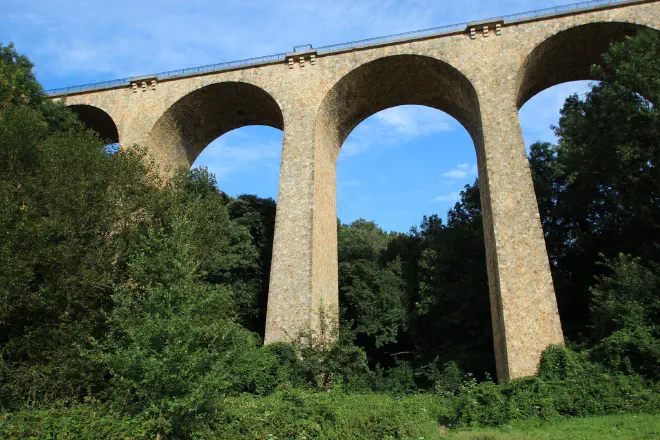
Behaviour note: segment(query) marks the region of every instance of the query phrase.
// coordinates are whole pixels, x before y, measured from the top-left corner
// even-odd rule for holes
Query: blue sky
[[[569,3],[565,1],[537,0],[415,0],[411,1],[365,0],[335,0],[331,2],[310,0],[238,1],[188,0],[133,1],[67,0],[0,0],[0,41],[4,44],[13,41],[20,52],[28,55],[35,64],[38,78],[47,89],[291,51],[293,46],[308,43],[318,46],[497,16]],[[360,218],[374,220],[386,230],[406,231],[426,215],[436,213],[444,216],[458,199],[458,192],[476,177],[476,156],[472,142],[464,128],[451,117],[437,110],[418,106],[402,106],[383,111],[367,119],[353,131],[342,148],[337,169],[338,216],[344,223]],[[208,146],[194,164],[208,166],[217,176],[220,188],[232,195],[247,193],[276,198],[281,150],[282,131],[267,127],[246,127],[226,134]],[[555,141],[550,125],[556,124],[563,100],[572,93],[583,93],[587,88],[587,82],[565,84],[546,90],[529,101],[519,112],[527,146],[536,140]]]

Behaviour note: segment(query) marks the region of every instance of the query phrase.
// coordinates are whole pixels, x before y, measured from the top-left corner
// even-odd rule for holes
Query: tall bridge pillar
[[[265,333],[265,343],[290,340],[303,331],[318,331],[320,327],[320,310],[325,310],[327,319],[336,320],[338,311],[336,197],[335,169],[336,157],[329,157],[315,148],[313,136],[317,109],[311,105],[301,105],[285,116],[285,124],[272,261]]]
[[[492,320],[498,380],[504,380],[536,374],[541,353],[550,345],[563,343],[563,336],[547,254],[530,169],[515,102],[515,87],[492,80],[482,90],[488,91],[479,95],[484,146],[476,149],[481,153],[479,172],[481,184],[481,199],[486,248]]]

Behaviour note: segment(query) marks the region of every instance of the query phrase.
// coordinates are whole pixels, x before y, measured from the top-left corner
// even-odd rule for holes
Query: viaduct
[[[564,341],[533,185],[517,112],[533,95],[562,82],[591,79],[590,68],[610,44],[645,27],[660,30],[660,3],[656,0],[597,0],[533,12],[324,47],[298,46],[293,52],[240,61],[50,91],[52,99],[61,100],[79,114],[81,120],[111,142],[145,147],[165,173],[190,165],[207,145],[226,132],[248,125],[266,125],[284,130],[265,340],[266,344],[283,339],[303,329],[317,329],[321,308],[336,313],[338,306],[338,281],[336,207],[336,164],[341,145],[358,123],[377,112],[397,105],[416,104],[438,109],[456,118],[470,133],[477,155],[486,248],[492,321],[498,379],[503,380],[535,374],[542,351],[549,345]]]

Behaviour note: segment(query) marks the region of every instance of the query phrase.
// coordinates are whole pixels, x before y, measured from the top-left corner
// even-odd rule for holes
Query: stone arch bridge
[[[266,125],[284,130],[273,255],[269,292],[265,343],[282,340],[302,329],[318,329],[320,309],[338,310],[337,230],[336,225],[336,163],[340,147],[353,128],[370,115],[395,105],[414,104],[436,108],[456,118],[471,135],[477,154],[486,247],[491,310],[498,378],[502,380],[535,374],[540,355],[548,345],[564,342],[545,245],[517,110],[534,95],[547,88],[568,81],[590,79],[590,68],[613,41],[618,41],[644,27],[660,29],[660,2],[644,0],[613,1],[598,0],[563,7],[320,48],[298,46],[294,52],[244,61],[51,91],[52,99],[62,100],[105,139],[125,145],[144,145],[165,173],[190,164],[209,143],[228,131],[247,125]]]

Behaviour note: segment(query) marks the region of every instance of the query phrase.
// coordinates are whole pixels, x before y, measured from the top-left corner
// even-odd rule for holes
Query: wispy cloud
[[[374,115],[376,122],[383,126],[391,127],[403,135],[410,137],[415,137],[443,131],[449,131],[454,128],[455,122],[452,118],[445,114],[433,109],[417,106],[400,106],[384,110]]]
[[[472,165],[463,163],[458,165],[453,169],[441,174],[445,177],[451,180],[459,180],[467,178],[467,177],[476,176],[478,173],[477,165]]]
[[[526,146],[528,146],[537,141],[556,142],[556,137],[550,126],[557,123],[557,118],[567,96],[572,93],[577,93],[582,96],[589,88],[589,81],[577,81],[562,84],[552,87],[541,92],[535,96],[522,107],[519,112],[519,116]]]
[[[460,192],[456,191],[454,192],[450,192],[446,194],[435,197],[435,201],[440,202],[446,203],[447,202],[454,202],[459,200],[460,198]]]
[[[199,163],[204,163],[221,181],[229,176],[258,168],[268,172],[279,172],[279,162],[281,155],[281,141],[273,140],[264,141],[263,137],[252,135],[243,130],[231,132],[212,142],[200,155],[196,160],[194,166]]]
[[[441,132],[446,132],[454,130],[461,125],[448,115],[435,109],[427,107],[407,105],[390,108],[377,113],[364,121],[351,133],[342,148],[340,158],[354,156],[365,152],[375,147],[386,149],[398,148],[415,139]]]

